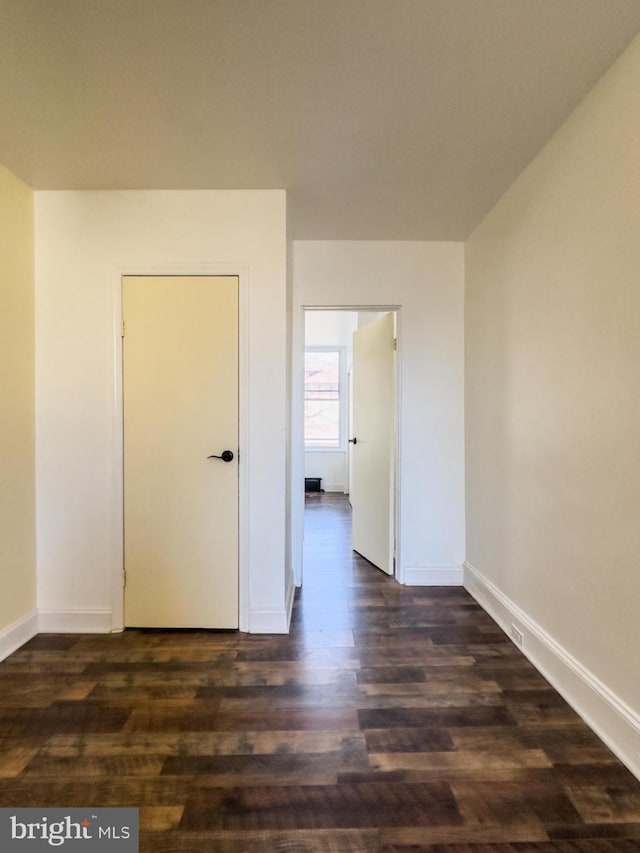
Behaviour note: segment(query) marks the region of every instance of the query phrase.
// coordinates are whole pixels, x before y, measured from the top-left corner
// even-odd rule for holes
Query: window
[[[344,348],[308,348],[305,352],[304,421],[304,440],[306,449],[329,450],[344,450],[344,425],[343,398],[344,380],[343,376],[344,366]]]

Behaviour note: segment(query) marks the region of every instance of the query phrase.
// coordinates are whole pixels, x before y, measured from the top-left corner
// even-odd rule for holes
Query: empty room
[[[0,850],[60,846],[165,852],[430,853],[623,853],[640,850],[640,572],[640,285],[640,2],[624,0],[0,0]]]

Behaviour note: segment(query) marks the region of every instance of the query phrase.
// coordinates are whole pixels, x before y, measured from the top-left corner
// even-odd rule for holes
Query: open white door
[[[124,454],[125,626],[176,628],[238,628],[238,278],[233,276],[165,277],[125,277],[123,281],[124,340],[123,344]],[[215,457],[225,451],[228,461]]]
[[[388,313],[353,334],[353,366],[352,377],[353,399],[353,432],[351,438],[351,470],[350,499],[352,506],[352,548],[389,575],[394,572],[395,413],[395,363],[394,314]]]

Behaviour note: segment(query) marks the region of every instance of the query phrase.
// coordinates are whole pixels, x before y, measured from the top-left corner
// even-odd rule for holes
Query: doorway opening
[[[398,514],[397,458],[398,412],[398,308],[362,306],[345,309],[309,308],[304,310],[304,350],[303,429],[305,493],[304,525],[313,517],[315,527],[332,518],[331,508],[339,510],[354,555],[373,572],[378,569],[392,577],[396,574]],[[304,575],[304,562],[309,559],[308,549],[303,546],[301,580]]]

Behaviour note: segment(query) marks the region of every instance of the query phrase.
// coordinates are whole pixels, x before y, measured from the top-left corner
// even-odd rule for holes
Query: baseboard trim
[[[109,633],[113,631],[112,620],[112,611],[108,609],[89,609],[85,610],[40,610],[37,619],[37,632],[46,633]],[[251,611],[249,615],[249,633],[273,633],[284,634],[288,633],[292,611],[295,588],[292,584],[287,594],[286,608],[258,610]]]
[[[93,609],[73,610],[40,610],[38,616],[38,628],[40,633],[109,633],[112,629],[112,611],[108,609]]]
[[[253,610],[249,612],[249,633],[264,634],[287,634],[289,631],[290,610],[286,607],[281,609],[275,609]]]
[[[2,630],[0,632],[0,662],[6,658],[35,636],[38,632],[38,612],[34,609]]]
[[[630,771],[640,780],[640,716],[568,651],[476,568],[468,562],[464,563],[464,585],[467,590],[511,638],[511,628],[514,624],[523,636],[522,651],[525,655]]]
[[[402,584],[412,586],[461,586],[463,583],[463,570],[461,566],[451,566],[449,567],[405,567],[403,573]]]

